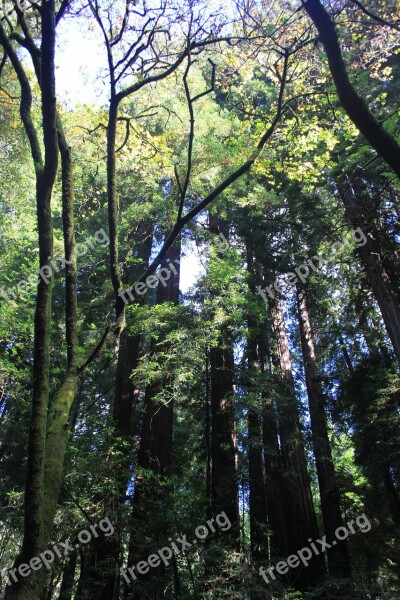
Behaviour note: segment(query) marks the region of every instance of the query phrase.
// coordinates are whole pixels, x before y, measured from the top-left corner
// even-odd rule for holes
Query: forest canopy
[[[400,226],[400,1],[363,0],[214,0],[3,0],[0,9],[0,432],[0,598],[7,600],[218,600],[398,600],[400,596]]]

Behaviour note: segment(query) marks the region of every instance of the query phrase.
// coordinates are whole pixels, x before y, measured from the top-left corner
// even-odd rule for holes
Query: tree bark
[[[139,470],[135,480],[135,488],[133,504],[133,522],[128,561],[128,567],[144,558],[156,548],[161,547],[166,543],[168,525],[169,487],[168,479],[171,474],[172,466],[173,402],[172,395],[166,404],[156,399],[157,393],[166,388],[172,383],[169,378],[147,386],[145,393],[141,440],[138,461]],[[171,269],[171,276],[164,287],[159,281],[157,293],[157,305],[167,302],[179,305],[179,290],[180,268],[181,244],[180,237],[177,243],[170,249],[167,258],[175,266],[176,274]],[[148,597],[162,597],[165,581],[165,568],[161,566],[150,576],[141,576],[139,581],[135,583],[135,598],[144,600]],[[157,350],[162,341],[152,341],[151,355],[157,355]],[[128,583],[125,587],[125,597],[127,598],[131,587]],[[166,260],[162,267],[168,267]],[[151,513],[152,519],[147,521]]]
[[[36,196],[39,242],[39,265],[49,276],[45,278],[41,277],[37,289],[34,327],[33,394],[28,446],[27,473],[25,491],[25,513],[23,542],[21,552],[15,563],[16,567],[23,562],[27,563],[45,549],[47,539],[45,532],[45,506],[44,473],[46,453],[46,431],[49,396],[49,357],[52,301],[52,272],[51,261],[53,254],[53,235],[51,205],[51,199],[58,166],[58,148],[56,114],[55,71],[54,57],[55,47],[55,4],[53,0],[43,3],[41,29],[41,106],[43,130],[44,160],[43,161],[38,137],[31,116],[32,95],[29,82],[22,66],[2,26],[0,26],[0,41],[16,72],[21,86],[21,100],[20,107],[21,117],[29,140],[36,173]],[[27,578],[19,578],[17,583],[7,588],[6,598],[22,600],[39,600],[40,590],[45,580],[43,573],[35,572],[34,576]]]
[[[247,372],[244,378],[244,383],[249,399],[248,422],[248,458],[249,480],[249,505],[251,557],[258,562],[265,561],[268,557],[267,515],[266,494],[263,455],[262,418],[262,391],[257,384],[257,377],[260,373],[260,365],[258,343],[258,332],[257,321],[250,308],[247,317]],[[246,245],[248,280],[251,293],[255,295],[254,249],[249,239],[246,239]]]
[[[266,496],[268,525],[272,534],[270,544],[269,560],[272,564],[273,557],[288,556],[288,530],[283,503],[284,494],[283,489],[283,471],[278,434],[277,410],[271,390],[263,390],[263,406],[262,423],[264,456],[266,479]],[[269,357],[268,341],[266,335],[260,337],[259,342],[260,361],[263,373],[271,373],[271,368]]]
[[[381,256],[381,250],[377,245],[376,239],[369,235],[368,225],[364,221],[362,211],[358,205],[356,194],[352,183],[348,180],[338,186],[345,207],[346,215],[350,223],[355,229],[361,227],[366,235],[367,241],[364,245],[359,247],[358,250],[376,300],[379,306],[386,329],[393,346],[396,355],[399,360],[400,357],[400,305],[396,292],[391,285],[390,278],[383,264]]]
[[[234,394],[234,362],[232,341],[226,329],[221,327],[218,344],[210,348],[211,416],[211,454],[212,458],[211,479],[211,510],[213,515],[225,512],[232,525],[229,531],[229,535],[225,534],[227,545],[231,549],[240,550],[240,537],[238,495],[238,485],[236,459],[236,438],[234,406],[233,402]],[[228,234],[227,230],[222,231],[219,219],[216,215],[209,214],[209,227],[211,232],[215,234],[223,233],[227,239]]]
[[[302,437],[299,413],[292,372],[292,368],[282,306],[280,298],[276,297],[272,310],[272,314],[277,345],[277,354],[280,368],[281,384],[281,391],[278,397],[278,410],[279,432],[283,470],[284,488],[284,501],[287,527],[288,531],[288,554],[294,554],[301,548],[309,544],[308,539],[316,540],[318,536],[317,524],[307,467],[307,462]],[[313,557],[308,568],[296,572],[294,585],[301,591],[316,583],[323,573],[324,567],[321,555]]]
[[[309,406],[314,452],[316,463],[321,502],[321,506],[325,533],[329,543],[336,539],[335,533],[338,528],[343,526],[343,522],[340,505],[340,495],[337,484],[327,427],[327,422],[324,404],[324,400],[318,371],[315,347],[308,308],[306,291],[297,287],[297,295],[298,313],[302,352]],[[328,564],[330,574],[336,577],[350,577],[350,566],[347,545],[344,541],[328,550]]]
[[[59,595],[58,600],[72,600],[74,579],[77,562],[77,551],[75,550],[70,556],[64,566],[63,573],[62,581]]]
[[[385,473],[385,487],[388,497],[392,514],[392,517],[395,524],[400,527],[400,496],[399,491],[394,483],[392,474],[390,468],[386,466]]]
[[[249,502],[250,524],[250,532],[251,554],[253,559],[260,562],[268,557],[267,517],[266,496],[262,450],[262,428],[259,413],[250,408],[248,416],[248,436],[249,452],[248,456],[249,468]]]

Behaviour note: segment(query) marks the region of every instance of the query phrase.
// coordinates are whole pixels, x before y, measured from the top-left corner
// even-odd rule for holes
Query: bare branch
[[[187,165],[185,179],[183,185],[180,184],[177,170],[175,166],[175,174],[177,178],[178,185],[180,192],[180,199],[177,220],[178,222],[180,220],[183,212],[184,204],[191,176],[193,151],[194,137],[195,133],[194,128],[195,122],[193,105],[196,101],[215,90],[215,80],[216,64],[209,58],[208,60],[212,67],[211,83],[211,87],[193,97],[191,97],[188,81],[188,76],[190,69],[190,67],[193,63],[189,55],[187,67],[184,74],[183,79],[185,94],[189,112],[190,124],[187,160]]]
[[[362,4],[357,0],[351,0],[362,12],[368,16],[382,25],[385,26],[389,27],[398,31],[400,31],[400,26],[396,24],[390,22],[375,14],[371,12]]]
[[[278,98],[276,114],[270,126],[260,140],[255,150],[247,160],[199,203],[176,222],[158,254],[146,271],[142,275],[129,289],[131,294],[138,282],[143,282],[149,275],[153,274],[162,261],[166,256],[168,251],[185,225],[191,221],[213,201],[217,197],[245,173],[249,171],[260,155],[267,142],[272,136],[282,116],[284,108],[283,100],[286,86],[288,71],[288,66],[290,53],[286,49],[282,72],[280,89]]]
[[[3,70],[5,65],[7,61],[7,55],[5,52],[1,60],[0,65],[0,79],[2,76]]]
[[[118,117],[118,120],[123,121],[124,121],[126,125],[126,129],[124,141],[123,142],[119,148],[115,150],[115,154],[121,151],[124,147],[128,141],[130,132],[130,123],[131,119],[127,117]]]

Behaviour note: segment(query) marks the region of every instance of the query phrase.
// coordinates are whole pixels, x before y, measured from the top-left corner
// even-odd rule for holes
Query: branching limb
[[[63,0],[59,9],[56,16],[56,26],[57,26],[63,17],[66,11],[72,3],[72,0]]]
[[[272,136],[282,116],[284,109],[284,105],[283,101],[285,92],[288,73],[289,51],[285,51],[284,62],[281,77],[281,81],[276,114],[270,126],[260,140],[255,151],[252,154],[243,164],[230,175],[205,198],[201,202],[178,220],[176,222],[159,253],[143,275],[137,281],[130,289],[132,290],[138,282],[142,282],[150,275],[154,273],[156,269],[166,257],[168,251],[183,228],[186,225],[191,221],[213,201],[217,197],[245,173],[249,171],[260,155],[267,142]]]
[[[272,136],[282,116],[284,109],[284,105],[283,100],[286,87],[289,57],[288,50],[285,55],[277,107],[276,115],[268,129],[262,137],[259,142],[256,149],[249,158],[237,169],[229,176],[195,207],[177,221],[171,231],[158,254],[151,264],[141,276],[127,291],[132,292],[137,284],[145,281],[148,276],[153,274],[161,263],[166,257],[169,250],[184,227],[212,202],[217,197],[244,174],[249,171],[260,155],[267,142]],[[117,319],[113,328],[107,327],[101,339],[95,347],[93,351],[79,368],[79,372],[82,374],[87,367],[101,352],[104,347],[111,342],[114,337],[119,335],[121,329],[124,325],[124,313],[117,314]]]
[[[30,145],[31,152],[35,167],[37,172],[41,171],[43,167],[43,161],[42,152],[38,136],[33,121],[31,113],[32,101],[32,90],[27,76],[20,60],[10,40],[5,31],[0,21],[0,42],[12,65],[16,73],[21,89],[20,114]]]
[[[178,186],[180,191],[180,199],[177,219],[178,223],[182,216],[184,205],[184,203],[190,181],[193,161],[193,148],[195,132],[194,103],[201,98],[209,94],[215,90],[215,81],[216,65],[210,58],[208,60],[212,67],[211,83],[211,87],[193,97],[191,97],[188,81],[188,77],[191,65],[193,64],[189,54],[187,67],[184,74],[183,79],[185,94],[189,112],[190,123],[189,136],[187,159],[187,165],[185,179],[183,185],[181,185],[179,179],[176,167],[175,168],[175,174],[177,177]]]

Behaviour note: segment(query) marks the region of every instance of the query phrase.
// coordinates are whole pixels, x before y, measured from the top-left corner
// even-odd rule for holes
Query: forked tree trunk
[[[315,347],[308,308],[306,291],[297,287],[297,302],[303,361],[309,405],[314,453],[316,462],[323,520],[325,533],[330,544],[335,538],[335,533],[338,528],[343,526],[343,522],[340,505],[340,495],[337,484],[327,427],[327,422],[324,404],[324,400],[318,370]],[[347,545],[344,540],[328,550],[328,563],[330,574],[336,577],[350,577],[350,565]]]

